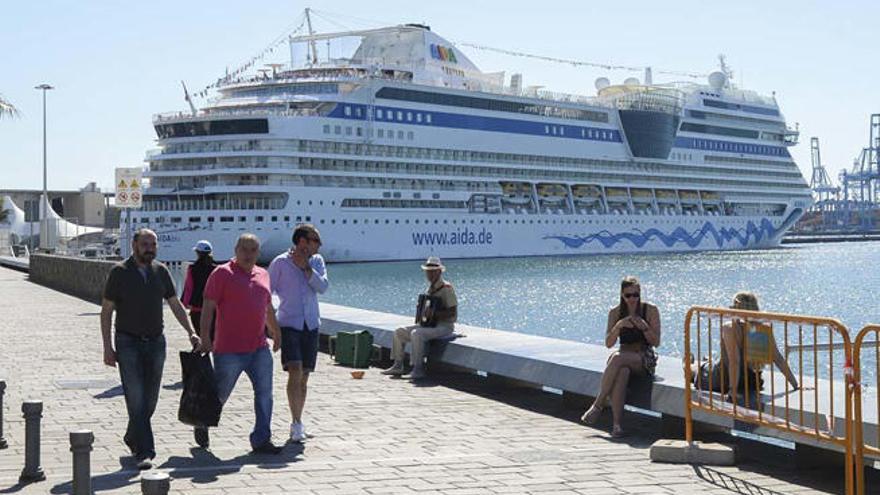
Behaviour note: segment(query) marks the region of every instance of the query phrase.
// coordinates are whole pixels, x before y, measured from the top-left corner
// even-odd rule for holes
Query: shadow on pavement
[[[118,385],[101,392],[93,396],[93,398],[98,399],[105,399],[117,397],[123,395],[124,393],[122,385]]]
[[[784,495],[780,492],[764,488],[758,485],[716,470],[706,466],[698,466],[693,466],[694,470],[698,477],[718,487],[723,488],[737,494],[748,495]]]
[[[747,453],[745,458],[738,460],[736,467],[742,477],[753,473],[794,484],[811,489],[834,493],[840,492],[844,484],[842,467],[827,467],[806,469],[797,465],[793,450],[726,434],[710,440],[736,444],[739,453]],[[461,392],[482,397],[533,412],[576,422],[589,404],[578,410],[567,408],[560,395],[535,388],[490,383],[485,378],[465,373],[438,373],[431,375],[431,379],[439,385]],[[624,438],[611,438],[609,433],[593,435],[611,442],[622,443],[634,448],[647,450],[654,442],[662,437],[663,426],[660,419],[626,410],[623,424],[627,434]],[[732,490],[736,493],[752,495],[767,495],[780,493],[704,466],[694,466],[696,474],[701,478],[720,487]],[[604,411],[599,420],[591,427],[611,431],[611,411]],[[867,486],[880,486],[880,471],[865,469]]]
[[[244,466],[255,466],[261,469],[282,469],[293,463],[301,461],[305,449],[303,444],[291,443],[285,446],[283,451],[277,455],[247,453],[233,458],[224,460],[217,457],[210,451],[194,447],[190,449],[191,457],[172,456],[156,468],[168,473],[172,479],[188,479],[195,484],[208,484],[218,481],[221,476],[238,473]],[[120,458],[120,469],[115,472],[92,477],[92,488],[94,492],[111,491],[134,485],[141,473],[134,465],[133,457],[126,456]],[[72,491],[71,481],[52,486],[50,494],[66,494]],[[0,493],[14,493],[27,486],[18,484]]]

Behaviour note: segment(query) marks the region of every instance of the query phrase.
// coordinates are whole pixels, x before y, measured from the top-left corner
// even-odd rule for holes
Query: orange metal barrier
[[[880,425],[878,425],[873,445],[864,437],[863,418],[863,404],[862,400],[863,388],[861,368],[863,346],[874,350],[875,371],[873,382],[875,394],[876,410],[876,418],[880,419],[880,397],[876,397],[879,390],[878,383],[880,375],[880,344],[878,340],[880,336],[880,325],[866,325],[856,336],[853,346],[853,380],[855,384],[854,391],[854,436],[856,479],[856,493],[861,495],[865,494],[864,463],[864,457],[866,453],[876,457],[880,457]],[[866,343],[865,339],[870,333],[874,333],[874,340]]]
[[[689,309],[685,319],[685,414],[687,443],[693,442],[693,411],[698,410],[840,446],[845,453],[845,478],[847,495],[854,493],[853,460],[853,406],[852,347],[847,328],[837,320],[829,318],[696,306]],[[795,389],[785,379],[784,390],[776,384],[778,372],[775,365],[787,365],[787,358],[779,352],[775,338],[778,334],[782,337],[785,348],[793,347],[798,352],[793,358],[799,388]],[[728,366],[720,366],[721,352],[725,347],[741,354],[737,357],[740,378],[745,382],[739,386],[730,386],[731,359],[727,359]],[[768,365],[770,369],[763,391],[759,389],[764,373],[759,372],[750,380],[749,376]],[[835,419],[835,398],[843,410],[843,426]],[[835,370],[845,383],[835,390]],[[841,363],[844,367],[842,374],[839,369]],[[739,332],[741,339],[734,338]]]

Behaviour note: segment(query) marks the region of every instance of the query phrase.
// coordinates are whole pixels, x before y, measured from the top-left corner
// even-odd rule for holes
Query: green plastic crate
[[[369,331],[365,330],[353,332],[338,332],[335,337],[331,337],[330,342],[330,353],[334,358],[335,362],[341,365],[357,368],[368,368],[370,363],[373,350],[373,336]]]

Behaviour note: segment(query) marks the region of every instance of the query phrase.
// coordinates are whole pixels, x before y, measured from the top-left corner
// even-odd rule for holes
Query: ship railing
[[[184,111],[160,113],[153,116],[153,122],[158,123],[176,121],[196,120],[216,116],[236,116],[240,115],[245,116],[263,115],[276,116],[316,116],[320,115],[315,109],[289,109],[281,110],[259,109],[211,109],[207,111],[203,110],[196,113],[195,115],[190,112],[182,112]]]

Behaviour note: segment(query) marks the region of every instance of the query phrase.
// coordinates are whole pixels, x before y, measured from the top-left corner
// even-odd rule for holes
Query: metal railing
[[[695,410],[777,430],[823,443],[835,444],[845,452],[846,493],[853,493],[853,427],[852,345],[847,328],[837,320],[830,318],[748,311],[712,307],[694,306],[686,313],[684,333],[685,363],[695,362],[700,365],[695,381],[692,366],[685,366],[685,404],[686,440],[690,445],[693,441],[693,414]],[[792,338],[797,352],[797,388],[791,387],[787,378],[782,396],[777,395],[775,364],[788,368],[787,361],[778,351],[775,334],[781,334],[786,350]],[[725,338],[729,347],[738,348],[741,355],[729,358],[726,362],[739,361],[740,373],[738,383],[730,388],[726,368],[719,363]],[[759,372],[766,364],[770,364],[769,397],[761,393],[762,378],[750,379],[750,375]],[[843,402],[843,426],[835,419],[835,396]],[[838,371],[844,380],[835,393],[835,366],[843,363],[843,372]],[[730,342],[733,328],[739,328],[741,340],[735,347]],[[819,354],[818,343],[829,345],[826,353]],[[842,346],[842,353],[834,351],[835,344]],[[820,404],[828,407],[828,411],[820,411]],[[789,395],[794,392],[798,392],[794,400]],[[806,344],[813,344],[808,353]],[[809,381],[804,381],[805,373]]]
[[[854,434],[856,493],[860,495],[865,494],[864,458],[866,454],[876,457],[880,457],[880,425],[875,425],[876,435],[872,443],[865,439],[863,420],[863,396],[865,385],[862,381],[862,351],[864,347],[873,348],[874,354],[875,368],[873,378],[873,388],[875,392],[875,418],[880,419],[880,398],[876,397],[879,390],[878,381],[880,377],[880,330],[880,325],[871,324],[866,326],[859,332],[854,340],[852,353],[854,393]],[[865,341],[866,337],[873,332],[874,341]]]

